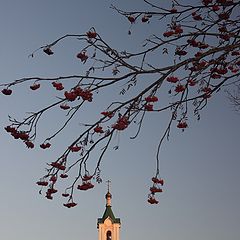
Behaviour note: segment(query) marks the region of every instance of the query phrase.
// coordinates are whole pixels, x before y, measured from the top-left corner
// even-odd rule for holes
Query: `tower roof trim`
[[[115,218],[114,214],[111,208],[111,206],[106,206],[106,208],[102,218],[98,218],[98,223],[104,223],[104,221],[108,218],[110,218],[111,219],[113,223],[120,223],[120,218]]]

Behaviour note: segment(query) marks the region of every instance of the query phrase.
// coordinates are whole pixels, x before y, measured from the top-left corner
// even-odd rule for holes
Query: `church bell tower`
[[[120,240],[119,234],[120,232],[120,225],[121,227],[120,218],[115,217],[111,208],[111,202],[112,196],[109,189],[109,185],[110,181],[108,181],[108,191],[106,195],[105,194],[106,202],[106,208],[102,218],[98,218],[97,224],[98,232],[98,240]]]

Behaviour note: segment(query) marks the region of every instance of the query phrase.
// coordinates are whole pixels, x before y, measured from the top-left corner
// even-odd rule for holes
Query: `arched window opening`
[[[106,238],[106,240],[111,240],[112,239],[111,232],[112,231],[107,231]]]

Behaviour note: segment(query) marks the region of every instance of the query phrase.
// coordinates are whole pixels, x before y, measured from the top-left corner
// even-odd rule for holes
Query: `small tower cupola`
[[[107,181],[108,185],[108,191],[106,195],[105,194],[106,202],[106,207],[109,206],[111,207],[111,202],[112,196],[110,192],[110,181],[109,180]]]

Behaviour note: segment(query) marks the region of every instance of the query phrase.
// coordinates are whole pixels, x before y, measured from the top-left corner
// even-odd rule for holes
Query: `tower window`
[[[112,231],[107,231],[106,238],[106,240],[111,240],[112,239],[111,232]]]

